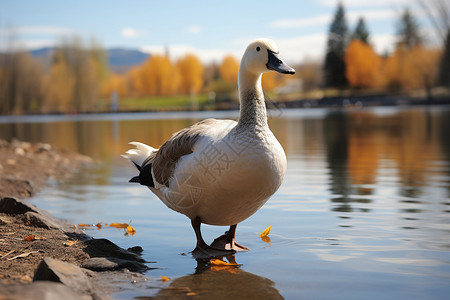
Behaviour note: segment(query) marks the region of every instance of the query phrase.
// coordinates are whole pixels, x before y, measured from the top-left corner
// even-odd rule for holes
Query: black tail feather
[[[155,187],[151,171],[152,164],[147,164],[149,165],[146,165],[142,168],[137,166],[140,171],[139,176],[136,176],[129,180],[129,182],[135,183],[139,183],[142,185],[153,187]]]

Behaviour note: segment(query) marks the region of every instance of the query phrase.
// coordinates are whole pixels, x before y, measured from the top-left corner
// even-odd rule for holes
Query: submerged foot
[[[227,233],[215,239],[211,245],[211,247],[228,250],[241,251],[249,251],[249,248],[246,247],[237,243],[234,238],[229,235]]]
[[[195,259],[204,259],[222,256],[225,256],[233,254],[237,251],[234,250],[217,248],[211,246],[205,245],[198,246],[192,251],[192,255],[193,255]]]

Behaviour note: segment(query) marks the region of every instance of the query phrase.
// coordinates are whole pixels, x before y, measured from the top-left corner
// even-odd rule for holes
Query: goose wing
[[[224,122],[226,120],[206,119],[191,126],[183,129],[174,134],[173,136],[164,143],[156,153],[152,161],[152,170],[154,179],[161,185],[169,186],[169,180],[172,175],[178,161],[182,156],[190,154],[194,152],[196,143],[203,137],[208,136],[208,129],[216,126],[220,123]],[[231,122],[228,119],[226,122]]]

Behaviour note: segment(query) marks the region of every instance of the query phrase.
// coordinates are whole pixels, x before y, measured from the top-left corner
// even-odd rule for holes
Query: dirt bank
[[[110,291],[105,291],[96,281],[96,273],[88,270],[114,271],[124,269],[135,271],[147,268],[140,256],[132,251],[125,250],[104,239],[92,239],[76,228],[27,203],[26,198],[31,196],[44,187],[49,179],[67,179],[75,172],[84,166],[95,163],[91,158],[65,150],[55,149],[50,145],[41,143],[35,144],[17,141],[8,142],[0,139],[0,299],[24,299],[32,295],[35,288],[37,294],[44,298],[50,295],[56,299],[62,294],[74,293],[74,298],[80,295],[88,299],[108,299]]]

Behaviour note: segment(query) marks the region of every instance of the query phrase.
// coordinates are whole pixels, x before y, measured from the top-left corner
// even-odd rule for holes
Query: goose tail
[[[121,156],[127,159],[133,163],[135,167],[139,170],[140,174],[132,178],[129,182],[134,182],[139,183],[146,186],[155,187],[153,176],[151,170],[153,157],[156,155],[157,149],[142,143],[138,142],[131,142],[128,144],[134,145],[136,148],[128,150],[125,154]]]

